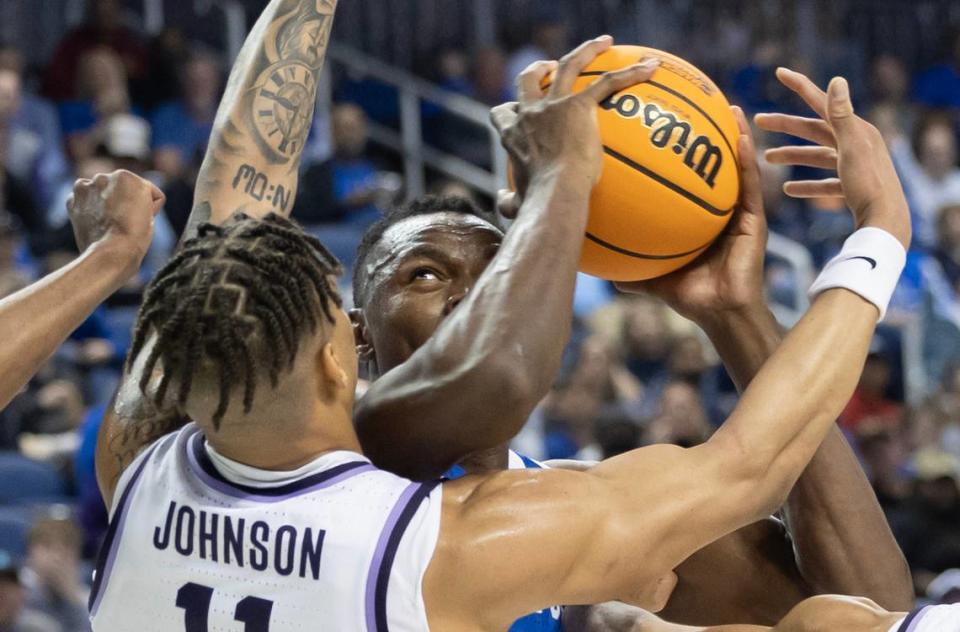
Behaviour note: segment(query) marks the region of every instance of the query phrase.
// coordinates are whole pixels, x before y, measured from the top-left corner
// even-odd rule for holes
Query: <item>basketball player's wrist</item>
[[[866,225],[852,234],[845,242],[841,252],[827,263],[809,290],[811,302],[824,291],[840,288],[854,293],[875,306],[879,312],[879,321],[883,318],[906,262],[906,249],[902,238],[877,225]]]
[[[691,319],[704,330],[711,339],[716,338],[727,337],[736,332],[747,332],[754,335],[760,332],[767,332],[776,337],[779,333],[779,326],[774,315],[761,297],[754,301],[721,309],[711,310],[692,316]]]
[[[81,256],[94,262],[106,279],[111,279],[119,286],[126,282],[138,269],[145,255],[142,251],[127,240],[113,235],[107,235],[92,244]]]

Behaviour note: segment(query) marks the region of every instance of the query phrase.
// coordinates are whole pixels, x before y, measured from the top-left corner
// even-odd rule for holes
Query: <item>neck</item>
[[[460,462],[460,466],[469,474],[479,474],[504,470],[508,469],[509,463],[508,445],[503,445],[498,447],[486,450],[479,451],[467,456]]]
[[[234,461],[263,470],[284,471],[294,470],[314,460],[325,453],[344,450],[363,453],[353,428],[350,416],[338,407],[320,405],[310,418],[298,419],[290,415],[258,415],[254,412],[239,420],[223,419],[220,431],[214,431],[208,424],[203,424],[207,439],[220,454]]]

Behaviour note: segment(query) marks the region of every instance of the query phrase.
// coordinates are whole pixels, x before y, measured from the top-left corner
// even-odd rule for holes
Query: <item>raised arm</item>
[[[669,620],[684,623],[746,622],[772,624],[784,616],[800,599],[811,594],[831,593],[865,595],[895,610],[909,606],[912,591],[908,568],[867,479],[841,432],[833,427],[790,495],[784,510],[789,519],[789,532],[770,519],[737,532],[697,552],[677,569],[679,584],[663,615]],[[621,291],[654,293],[706,331],[739,389],[743,392],[781,342],[784,334],[763,300],[763,265],[767,232],[757,165],[753,154],[741,156],[743,193],[740,207],[728,231],[708,254],[693,265],[665,277],[641,283],[620,285]],[[790,86],[801,87],[808,99],[824,101],[826,96],[810,82],[793,74],[781,74]],[[741,132],[749,135],[749,126],[737,108]],[[817,111],[824,115],[825,104],[818,104]]]
[[[672,587],[671,571],[690,554],[725,534],[776,511],[820,445],[855,386],[877,320],[878,308],[847,289],[825,290],[748,387],[730,419],[707,443],[689,450],[668,445],[645,448],[605,461],[589,472],[506,472],[481,481],[465,480],[449,487],[439,548],[427,576],[428,588],[450,587],[452,572],[476,578],[470,588],[480,604],[498,598],[503,608],[470,609],[471,616],[490,617],[490,625],[553,603],[593,603],[615,599],[654,609],[662,607]],[[838,181],[805,183],[800,190],[846,197],[860,226],[878,227],[898,238],[905,247],[910,241],[909,214],[893,168],[877,131],[853,115],[845,82],[836,79],[831,85],[829,122],[817,127],[836,137],[843,190]],[[481,578],[492,567],[505,572],[485,587]],[[750,151],[747,137],[740,137],[741,153]],[[437,618],[464,616],[449,610]],[[522,516],[537,515],[536,525]]]
[[[154,217],[164,202],[163,194],[153,185],[129,172],[122,171],[77,181],[68,207],[81,255],[69,264],[28,287],[0,301],[0,330],[5,341],[0,350],[0,410],[7,405],[72,332],[107,298],[135,274],[150,244]]]
[[[834,426],[789,496],[784,512],[794,543],[798,567],[815,594],[833,593],[865,596],[892,611],[910,610],[913,600],[912,581],[907,563],[891,531],[875,495],[856,457],[839,429]],[[827,117],[827,95],[802,74],[780,68],[777,75],[784,85],[799,94],[822,119]],[[803,155],[795,153],[798,148],[786,147],[768,150],[767,157],[771,162],[794,164]],[[778,119],[774,126],[789,133],[801,131],[794,127],[796,120]],[[744,356],[741,364],[745,370],[757,365],[759,354],[755,351]],[[763,127],[769,125],[771,118],[760,115],[757,123]],[[773,334],[769,328],[761,340],[769,340]],[[749,343],[742,339],[743,349],[750,349]],[[754,349],[759,349],[760,343],[754,343]]]
[[[271,0],[251,31],[235,63],[214,124],[214,130],[197,181],[194,204],[184,238],[194,237],[200,225],[207,222],[220,223],[238,211],[257,217],[273,212],[289,216],[298,185],[298,169],[313,117],[319,74],[323,65],[337,0]],[[97,450],[97,471],[99,486],[108,506],[121,473],[146,446],[186,423],[177,410],[160,410],[143,396],[138,386],[142,375],[136,362],[125,374],[120,389],[102,424]],[[151,342],[140,356],[148,355]]]
[[[202,222],[220,223],[239,210],[255,217],[273,212],[289,216],[298,186],[298,172],[304,148],[312,125],[319,80],[333,23],[337,0],[271,0],[254,26],[236,60],[215,120],[213,133],[198,177],[193,209],[187,231],[188,238]]]
[[[583,44],[563,59],[549,94],[545,96],[540,83],[555,66],[545,62],[534,64],[519,77],[522,103],[498,107],[492,116],[514,161],[530,179],[519,183],[527,195],[519,214],[491,263],[460,305],[407,361],[379,378],[358,405],[355,414],[357,430],[366,454],[379,466],[409,477],[423,479],[438,476],[466,455],[505,444],[517,433],[554,379],[570,331],[575,276],[587,219],[587,202],[592,186],[600,176],[601,150],[596,120],[596,104],[617,90],[649,78],[657,66],[656,60],[605,76],[579,95],[570,95],[578,73],[613,42],[608,36]]]

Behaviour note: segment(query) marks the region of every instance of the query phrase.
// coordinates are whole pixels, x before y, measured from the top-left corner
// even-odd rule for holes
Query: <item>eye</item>
[[[434,281],[439,280],[439,274],[434,269],[427,267],[418,267],[411,273],[411,281]]]

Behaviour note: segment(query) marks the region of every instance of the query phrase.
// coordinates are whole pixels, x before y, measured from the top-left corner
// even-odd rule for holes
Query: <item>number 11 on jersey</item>
[[[182,586],[178,591],[177,595],[176,606],[184,610],[185,632],[209,632],[209,626],[208,621],[211,603],[214,592],[213,588],[190,582]],[[248,596],[237,603],[234,619],[245,624],[244,632],[269,632],[269,623],[274,602],[253,596]]]

